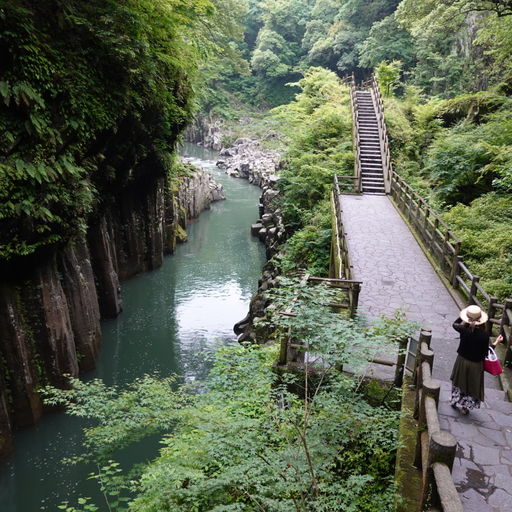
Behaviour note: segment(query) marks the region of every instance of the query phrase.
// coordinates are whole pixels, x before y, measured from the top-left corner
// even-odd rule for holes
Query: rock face
[[[277,181],[276,172],[279,167],[280,153],[260,149],[259,141],[246,138],[241,138],[236,140],[234,146],[230,148],[225,148],[220,151],[221,159],[217,162],[217,166],[222,169],[228,174],[235,177],[248,179],[252,183],[263,188],[269,180]]]
[[[187,129],[185,133],[185,140],[198,144],[216,151],[220,151],[222,147],[222,134],[223,136],[221,121],[219,120],[215,120],[210,117],[198,117]]]
[[[164,254],[173,252],[177,242],[185,240],[185,225],[213,202],[223,198],[222,188],[216,185],[208,173],[198,171],[180,179],[175,191],[169,190],[163,178],[158,178],[141,188],[126,189],[112,200],[90,226],[86,237],[49,256],[34,268],[27,269],[22,276],[14,276],[0,285],[0,455],[7,453],[12,447],[11,433],[14,428],[32,424],[42,415],[44,407],[36,388],[49,384],[59,387],[66,386],[65,374],[75,376],[94,367],[101,338],[100,319],[116,317],[122,310],[120,281],[142,272],[156,268],[162,264]]]

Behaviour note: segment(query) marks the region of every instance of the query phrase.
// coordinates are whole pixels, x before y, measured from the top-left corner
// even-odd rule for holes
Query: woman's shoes
[[[461,410],[461,414],[466,415],[470,414],[469,413],[469,409],[468,409],[464,407],[462,407]]]

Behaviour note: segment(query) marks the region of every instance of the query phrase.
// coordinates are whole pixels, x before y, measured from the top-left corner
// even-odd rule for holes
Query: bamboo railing
[[[437,408],[438,408],[440,389],[440,382],[432,378],[432,370],[434,354],[430,348],[431,334],[427,331],[422,331],[420,335],[416,369],[415,375],[416,395],[415,417],[418,421],[418,428],[414,466],[420,470],[422,475],[420,510],[435,508],[442,512],[463,512],[463,506],[453,481],[451,473],[456,451],[457,441],[451,433],[441,430]]]

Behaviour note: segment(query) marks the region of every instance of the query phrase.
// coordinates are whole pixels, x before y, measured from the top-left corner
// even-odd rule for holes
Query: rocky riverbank
[[[281,155],[279,153],[262,149],[258,141],[246,138],[237,139],[233,147],[221,149],[217,166],[233,177],[246,179],[262,189],[259,208],[260,217],[251,227],[252,235],[257,236],[265,244],[268,261],[263,269],[257,292],[253,295],[247,316],[235,325],[234,329],[239,341],[258,341],[257,319],[265,316],[265,312],[268,302],[265,296],[265,292],[274,285],[278,273],[271,259],[278,251],[287,236],[282,214],[279,206],[278,173]]]

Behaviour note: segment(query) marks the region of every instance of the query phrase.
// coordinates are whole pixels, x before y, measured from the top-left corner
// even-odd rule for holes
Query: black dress
[[[451,376],[452,384],[452,394],[451,401],[452,405],[457,404],[467,409],[480,408],[480,402],[484,400],[484,378],[483,361],[487,355],[489,344],[489,334],[484,330],[478,327],[472,328],[467,324],[463,323],[462,319],[458,318],[453,324],[453,328],[460,333],[460,342],[457,351],[458,355],[453,368]]]

